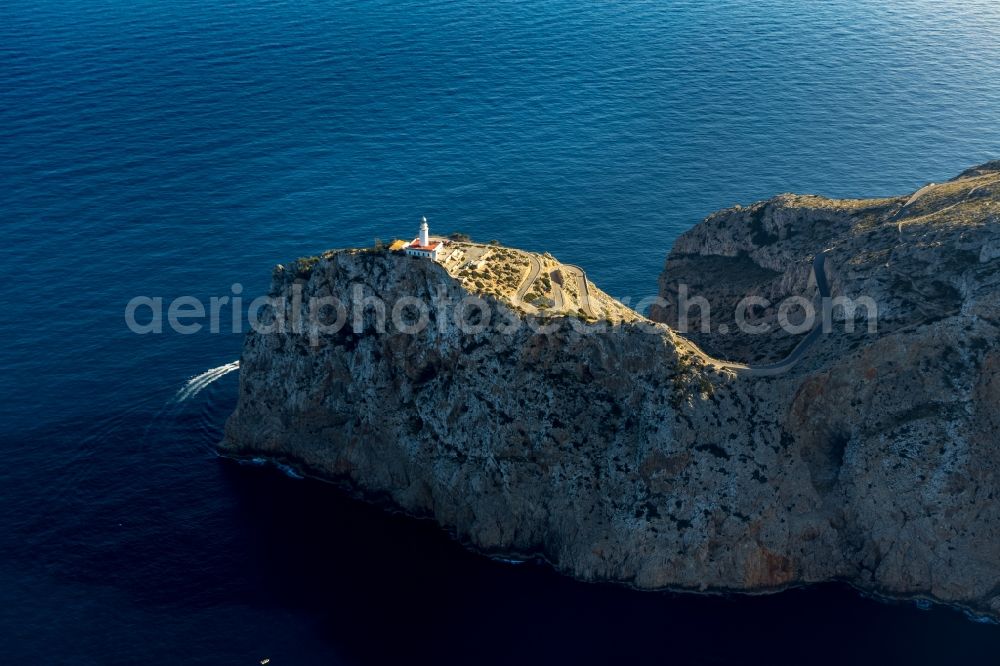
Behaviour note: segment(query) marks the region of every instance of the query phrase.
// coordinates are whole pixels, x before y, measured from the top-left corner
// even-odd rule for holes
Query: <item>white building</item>
[[[437,260],[444,249],[444,242],[440,240],[431,240],[429,236],[429,228],[425,217],[421,221],[419,236],[404,247],[405,251],[407,255]]]

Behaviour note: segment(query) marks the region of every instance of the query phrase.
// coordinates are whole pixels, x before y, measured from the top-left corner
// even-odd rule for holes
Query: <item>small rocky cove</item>
[[[660,302],[644,317],[616,304],[583,276],[573,296],[577,313],[520,307],[518,272],[477,294],[476,279],[438,262],[381,250],[342,250],[274,271],[270,295],[284,298],[285,320],[310,299],[364,297],[392,305],[405,297],[429,304],[426,327],[406,332],[380,325],[377,307],[350,309],[348,325],[312,335],[293,330],[248,333],[241,355],[239,401],[219,448],[225,455],[274,458],[416,516],[432,518],[471,547],[495,555],[543,557],[559,570],[580,579],[614,581],[645,589],[762,592],[839,579],[873,594],[953,604],[985,617],[1000,618],[1000,163],[991,162],[909,195],[856,201],[792,194],[716,212],[676,240],[659,281]],[[831,329],[786,373],[760,378],[721,361],[769,364],[788,355],[799,338],[776,327],[768,335],[742,333],[732,315],[747,295],[775,305],[790,297],[817,298],[812,266],[816,252],[824,252],[833,297],[869,298],[878,306],[876,331],[844,307],[833,308]],[[712,306],[709,327],[679,334],[681,288],[703,297]],[[488,305],[490,325],[465,326],[447,313],[472,295]],[[571,272],[552,257],[511,251],[527,272],[535,262],[559,284]],[[778,306],[760,305],[751,312],[755,324],[775,324]]]

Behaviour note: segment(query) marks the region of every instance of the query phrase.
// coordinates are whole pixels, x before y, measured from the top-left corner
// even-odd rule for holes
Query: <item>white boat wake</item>
[[[213,382],[229,373],[239,369],[239,360],[214,368],[192,378],[178,391],[173,400],[175,402],[181,402],[190,398],[196,395]]]

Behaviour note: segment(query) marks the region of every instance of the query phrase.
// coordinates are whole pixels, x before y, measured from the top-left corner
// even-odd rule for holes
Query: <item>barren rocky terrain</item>
[[[248,334],[241,358],[239,403],[219,447],[227,455],[273,457],[414,515],[431,517],[473,548],[500,555],[544,557],[560,570],[582,579],[616,581],[642,588],[762,592],[818,581],[842,580],[877,594],[957,604],[976,613],[1000,618],[1000,223],[1000,163],[990,163],[908,196],[847,202],[794,194],[714,213],[677,240],[659,282],[666,303],[642,317],[634,313],[610,319],[525,310],[509,299],[518,276],[482,288],[460,269],[387,252],[359,250],[330,252],[312,263],[275,269],[271,295],[333,296],[346,301],[355,289],[390,304],[411,296],[429,303],[428,326],[410,333],[379,326],[377,307],[349,308],[359,324],[310,336],[301,331]],[[823,250],[833,297],[868,298],[877,306],[877,328],[869,330],[866,311],[834,306],[831,327],[788,373],[762,378],[713,360],[766,363],[785,357],[799,338],[775,327],[779,303],[791,296],[816,299],[813,258]],[[709,329],[677,333],[678,297],[682,286],[711,305]],[[448,308],[470,295],[484,296],[492,311],[487,321],[458,322]],[[732,313],[747,295],[768,301],[750,311],[751,322],[772,327],[767,334],[742,333]],[[290,297],[275,312],[289,318],[294,302]]]

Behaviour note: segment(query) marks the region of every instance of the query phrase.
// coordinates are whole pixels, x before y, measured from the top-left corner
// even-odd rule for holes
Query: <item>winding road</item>
[[[785,358],[773,364],[754,366],[717,359],[706,354],[694,343],[690,343],[690,351],[699,357],[707,365],[729,369],[752,376],[766,377],[782,374],[791,369],[809,350],[823,334],[823,307],[831,295],[825,268],[826,250],[817,253],[813,259],[812,270],[820,298],[821,306],[812,328]],[[583,310],[590,317],[596,317],[591,303],[590,292],[585,272],[578,266],[563,263],[562,268],[574,274],[578,283],[578,292]],[[524,298],[542,271],[541,261],[536,257],[529,255],[529,267],[528,274],[519,287],[515,297],[515,303],[534,309],[533,305],[524,302]],[[556,305],[561,309],[564,304],[561,287],[556,292]]]
[[[563,266],[575,273],[578,285],[577,292],[579,295],[581,306],[587,316],[593,318],[597,316],[592,306],[588,284],[585,271],[578,266],[565,264]]]
[[[753,376],[772,376],[785,373],[792,368],[823,334],[823,305],[830,296],[829,284],[825,270],[825,263],[826,255],[825,251],[819,251],[813,261],[812,270],[821,300],[821,307],[813,327],[789,354],[786,358],[773,364],[758,366],[753,366],[716,359],[709,356],[692,344],[692,350],[696,350],[698,354],[706,364],[730,369]]]
[[[539,275],[542,267],[538,258],[532,255],[528,255],[530,265],[527,278],[523,281],[516,294],[514,303],[523,306],[535,307],[530,304],[525,303],[524,298],[527,293]]]
[[[585,272],[578,266],[566,264],[562,264],[560,268],[564,269],[564,274],[573,274],[577,281],[580,304],[585,314],[590,317],[596,317],[591,301],[589,287]],[[526,277],[522,282],[515,295],[515,303],[535,309],[533,305],[524,301],[526,295],[540,275],[542,268],[541,262],[537,257],[529,255],[529,270]],[[557,282],[552,290],[554,303],[553,307],[555,312],[561,312],[565,307],[565,296],[561,287]]]

